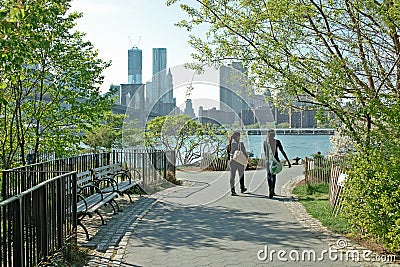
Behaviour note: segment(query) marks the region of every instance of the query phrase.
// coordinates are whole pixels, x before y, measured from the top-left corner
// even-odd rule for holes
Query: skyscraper
[[[153,62],[152,60],[153,66],[152,64],[153,70],[153,75],[162,71],[166,71],[167,61],[167,53],[166,48],[153,48]]]
[[[166,48],[153,48],[152,53],[152,75],[153,73],[152,81],[152,85],[153,97],[155,97],[154,101],[159,101],[161,96],[165,93],[167,89],[166,88],[167,84],[166,83],[166,75],[167,57],[167,53]]]
[[[173,78],[171,72],[166,70],[167,66],[167,52],[166,48],[153,48],[152,69],[153,77],[152,75],[151,92],[147,91],[149,93],[147,98],[150,104],[153,103],[154,106],[153,111],[161,115],[166,115],[173,111],[176,107],[176,100],[173,96]]]
[[[193,108],[192,101],[191,99],[186,99],[185,103],[184,114],[186,114],[190,116],[191,118],[195,118],[195,113]]]
[[[248,84],[248,80],[244,76],[245,70],[243,66],[240,62],[234,62],[227,66],[221,66],[219,71],[220,83],[220,100],[221,104],[220,109],[224,111],[235,111],[236,114],[240,115],[242,110],[246,110],[250,109],[249,104],[246,98],[248,94],[246,91],[246,84]]]
[[[141,84],[142,82],[142,50],[141,50],[136,47],[134,47],[128,50],[128,84]]]
[[[164,94],[163,101],[166,103],[174,103],[176,102],[173,96],[173,78],[170,68],[166,77],[166,92],[162,94]]]

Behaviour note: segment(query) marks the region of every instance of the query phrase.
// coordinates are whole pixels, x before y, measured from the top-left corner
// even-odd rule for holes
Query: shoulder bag
[[[271,174],[275,175],[281,172],[283,167],[280,161],[278,159],[277,161],[274,155],[273,155],[271,146],[268,144],[267,146],[269,154],[269,159],[268,161],[269,165],[268,167]]]
[[[241,146],[239,142],[238,144],[238,148],[240,148],[234,152],[232,159],[242,165],[246,166],[248,162],[248,160],[247,158],[241,150]]]

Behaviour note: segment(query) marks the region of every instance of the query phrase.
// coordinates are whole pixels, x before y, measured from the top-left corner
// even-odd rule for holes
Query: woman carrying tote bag
[[[267,135],[263,145],[264,147],[264,151],[266,158],[267,173],[267,177],[269,192],[269,198],[273,198],[273,196],[277,194],[275,194],[276,174],[277,174],[275,168],[271,171],[270,167],[274,160],[275,160],[279,162],[280,161],[278,155],[278,148],[288,163],[289,169],[291,166],[291,164],[286,154],[280,141],[275,139],[275,132],[272,128],[267,131]],[[278,171],[280,171],[279,169],[278,167]]]
[[[240,142],[240,132],[234,132],[230,139],[228,146],[228,153],[230,161],[229,160],[230,172],[230,181],[231,195],[236,196],[238,195],[235,190],[235,181],[236,171],[238,171],[240,180],[241,193],[248,191],[244,184],[244,171],[248,161],[248,155],[243,142]]]

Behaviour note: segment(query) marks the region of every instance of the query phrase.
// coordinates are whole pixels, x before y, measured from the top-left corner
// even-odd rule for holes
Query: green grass
[[[300,185],[293,189],[293,193],[298,196],[300,203],[304,206],[308,213],[321,222],[325,226],[332,231],[343,234],[349,232],[350,227],[346,221],[340,217],[336,217],[332,214],[332,210],[329,203],[329,183],[317,183],[319,184]]]

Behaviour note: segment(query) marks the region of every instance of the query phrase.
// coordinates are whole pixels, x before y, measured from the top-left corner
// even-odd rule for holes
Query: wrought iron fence
[[[69,158],[55,159],[53,160],[15,168],[11,170],[3,172],[2,181],[2,199],[5,200],[41,183],[50,179],[62,173],[73,171],[80,172],[96,167],[108,164],[110,159],[109,153],[100,153],[98,154],[93,154],[81,155]]]
[[[75,157],[53,160],[4,171],[2,176],[2,196],[5,201],[0,203],[1,221],[1,239],[0,266],[35,266],[41,261],[58,250],[70,239],[76,238],[76,174],[94,168],[116,163],[124,163],[127,168],[139,170],[145,187],[165,182],[169,171],[175,175],[175,151],[120,150],[115,151],[96,154],[80,155]]]
[[[39,183],[31,188],[0,203],[0,211],[1,215],[0,226],[1,238],[0,265],[5,267],[36,266],[43,261],[49,256],[63,248],[70,239],[76,239],[76,172],[62,174]],[[19,170],[26,176],[40,181],[44,173],[35,171]]]
[[[95,154],[88,154],[67,158],[57,159],[45,162],[34,164],[12,169],[12,172],[3,172],[2,183],[2,199],[5,200],[22,192],[42,182],[50,179],[62,173],[73,171],[82,172],[94,168],[116,163],[122,163],[126,164],[128,168],[139,170],[145,183],[151,184],[161,180],[159,178],[166,178],[168,170],[175,174],[175,155],[174,151],[142,150],[128,150],[114,150],[110,152],[106,152]]]
[[[134,169],[140,172],[143,182],[145,186],[152,184],[159,183],[161,179],[166,180],[168,175],[169,171],[171,175],[175,176],[176,168],[175,164],[176,160],[174,151],[152,150],[136,150],[125,149],[121,150],[112,150],[112,159],[115,163],[122,162],[126,165],[127,169],[133,170]]]

